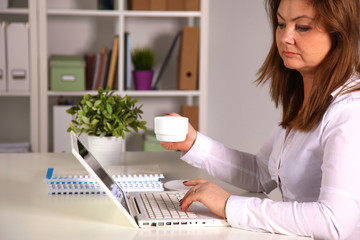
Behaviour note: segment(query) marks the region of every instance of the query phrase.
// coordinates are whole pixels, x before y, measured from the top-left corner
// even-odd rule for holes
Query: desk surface
[[[113,239],[180,239],[232,239],[302,239],[305,238],[251,232],[229,227],[221,227],[161,228],[139,229],[126,228],[121,225],[120,211],[116,207],[105,195],[77,195],[73,196],[61,195],[53,196],[47,194],[47,187],[44,180],[48,167],[60,168],[64,167],[81,166],[71,154],[64,153],[58,154],[53,153],[43,154],[30,153],[32,154],[0,154],[0,239],[104,239],[108,240]],[[120,165],[134,165],[157,164],[165,177],[165,181],[176,179],[188,179],[200,177],[216,182],[231,193],[246,196],[261,196],[244,191],[217,180],[200,170],[190,166],[179,159],[179,153],[159,153],[125,152]]]

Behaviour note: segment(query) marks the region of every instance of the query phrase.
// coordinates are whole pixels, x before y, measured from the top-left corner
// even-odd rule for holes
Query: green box
[[[146,130],[143,135],[143,151],[146,152],[173,152],[173,150],[167,150],[161,147],[160,142],[157,140],[153,130]]]
[[[85,61],[83,56],[58,55],[52,55],[49,60],[50,70],[50,77],[51,81],[50,86],[52,91],[85,91]]]

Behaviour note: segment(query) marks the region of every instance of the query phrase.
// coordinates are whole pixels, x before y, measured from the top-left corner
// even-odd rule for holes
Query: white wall
[[[267,85],[256,87],[255,81],[257,71],[267,54],[271,41],[271,33],[263,1],[257,0],[210,0],[209,55],[208,124],[207,135],[222,142],[227,146],[252,153],[256,153],[271,130],[280,118],[280,111],[276,109],[269,96]]]

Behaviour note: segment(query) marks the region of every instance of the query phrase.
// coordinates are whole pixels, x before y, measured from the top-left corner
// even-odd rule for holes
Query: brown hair
[[[308,103],[300,113],[299,111],[303,102],[303,84],[302,77],[299,72],[285,67],[278,51],[276,43],[277,13],[281,0],[265,0],[266,6],[272,27],[273,38],[273,42],[267,57],[258,72],[259,77],[256,81],[259,85],[271,79],[270,88],[270,94],[277,107],[282,104],[283,112],[281,126],[284,127],[290,126],[301,131],[310,131],[319,121],[329,106],[332,92],[346,83],[346,82],[355,71],[360,72],[359,44],[360,38],[360,0],[324,0],[320,1],[312,0],[308,0],[317,14],[317,19],[323,22],[330,35],[332,42],[332,47],[328,54],[318,67],[315,75],[313,84]],[[351,91],[360,90],[358,88]]]

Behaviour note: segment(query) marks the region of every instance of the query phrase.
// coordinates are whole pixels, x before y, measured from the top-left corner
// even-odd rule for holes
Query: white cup
[[[162,116],[158,117],[154,117],[154,131],[156,135],[156,137],[158,141],[169,142],[181,142],[185,140],[188,132],[188,118],[184,117],[169,116],[165,117],[166,116]]]

